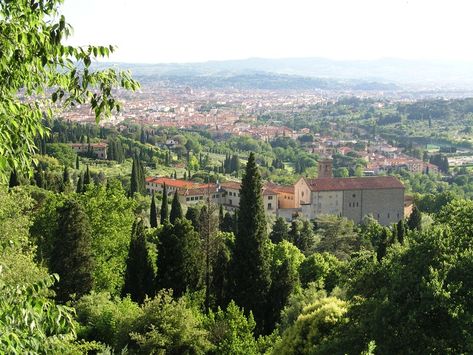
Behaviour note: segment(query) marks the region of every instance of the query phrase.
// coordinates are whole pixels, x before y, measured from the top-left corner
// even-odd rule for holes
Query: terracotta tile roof
[[[343,178],[324,178],[307,180],[308,185],[312,191],[324,191],[347,190],[357,190],[380,189],[404,189],[404,185],[395,177],[391,176],[379,176],[377,177],[365,177]]]
[[[205,197],[208,193],[213,194],[217,192],[218,192],[217,187],[217,185],[212,184],[209,189],[207,186],[205,186],[194,188],[187,189],[178,191],[179,196],[180,195],[187,196],[199,196],[204,195]]]
[[[145,179],[147,183],[159,184],[162,185],[165,183],[166,185],[167,186],[179,188],[187,188],[185,189],[202,187],[202,184],[200,184],[189,181],[164,177],[149,177]]]
[[[264,187],[267,188],[268,188],[278,193],[294,194],[294,186],[292,185],[281,185],[268,182],[269,183],[266,183]]]
[[[225,182],[221,183],[221,187],[225,189],[226,188],[231,189],[240,190],[241,186],[241,183],[237,182],[236,182],[228,181],[230,182]]]

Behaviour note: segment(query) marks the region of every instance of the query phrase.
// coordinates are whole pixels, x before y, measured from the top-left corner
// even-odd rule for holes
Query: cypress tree
[[[138,181],[139,181],[138,175],[137,164],[135,157],[133,157],[132,162],[132,167],[130,185],[130,195],[132,198],[132,196],[139,191]]]
[[[78,180],[77,182],[76,193],[82,193],[84,189],[83,178],[83,173],[79,172]]]
[[[44,175],[43,171],[38,168],[35,171],[34,175],[34,179],[37,186],[41,188],[44,188]]]
[[[401,219],[397,224],[397,237],[400,244],[404,244],[405,230],[405,224],[404,220]]]
[[[232,216],[229,212],[226,212],[226,213],[220,225],[220,230],[223,232],[234,232],[234,220]]]
[[[417,207],[415,206],[414,206],[412,211],[411,214],[408,219],[407,224],[410,230],[420,230],[421,228],[422,217],[421,213]]]
[[[170,217],[170,224],[174,224],[178,218],[182,218],[183,214],[181,205],[179,201],[178,192],[176,188],[172,202],[171,206]]]
[[[20,184],[18,174],[16,170],[17,169],[13,169],[10,174],[9,184],[9,188],[13,188],[13,187],[21,185]]]
[[[240,192],[240,206],[238,220],[238,229],[235,244],[232,268],[233,295],[236,303],[248,312],[253,310],[259,333],[268,332],[268,321],[266,317],[268,309],[267,300],[271,283],[269,240],[266,229],[266,221],[263,203],[261,178],[255,160],[254,154],[250,153]]]
[[[282,310],[285,306],[290,295],[293,291],[298,281],[297,277],[297,273],[292,270],[288,259],[285,259],[281,265],[275,267],[275,268],[272,272],[272,282],[268,299],[271,309],[268,316],[269,328],[273,328],[278,321]]]
[[[152,296],[154,292],[155,272],[154,266],[149,254],[143,221],[141,219],[134,222],[128,255],[126,263],[125,281],[122,293],[124,296],[129,294],[132,300],[139,303],[143,302],[146,296]]]
[[[388,244],[388,238],[389,240],[388,232],[387,228],[383,228],[380,240],[380,242],[377,249],[377,258],[378,262],[381,262],[382,258],[386,255]]]
[[[69,186],[70,186],[70,177],[69,173],[68,168],[66,165],[63,172],[63,183],[66,188]]]
[[[278,243],[284,240],[288,240],[289,238],[289,231],[288,226],[286,222],[283,217],[278,217],[275,222],[273,226],[272,230],[270,234],[270,240],[274,243]]]
[[[174,225],[166,222],[159,234],[158,241],[157,275],[156,280],[157,289],[173,289],[175,297],[181,297],[187,290],[192,291],[198,290],[201,285],[202,275],[203,257],[201,251],[201,247],[200,236],[194,229],[189,221],[185,219],[178,219]]]
[[[76,165],[75,163],[76,170],[79,170],[80,168],[80,164],[79,157],[80,156],[76,155]]]
[[[150,226],[151,228],[155,228],[158,227],[157,209],[155,199],[154,190],[152,193],[150,209]]]
[[[87,188],[87,186],[91,184],[91,177],[89,169],[89,165],[87,165],[86,168],[86,170],[83,181],[84,187],[84,192]]]
[[[224,211],[223,206],[224,205],[220,204],[219,209],[219,227],[220,231],[222,229],[222,225],[224,220]]]
[[[163,186],[163,190],[162,203],[160,213],[160,222],[163,226],[166,222],[169,222],[169,214],[168,209],[169,211],[168,203],[167,188],[165,182]]]
[[[67,200],[62,207],[58,209],[58,227],[55,234],[55,239],[50,261],[50,266],[51,272],[56,273],[60,276],[59,282],[55,285],[56,297],[60,302],[64,302],[68,301],[71,294],[75,294],[77,298],[90,292],[93,286],[93,263],[91,243],[91,230],[88,218],[80,204],[74,200]]]
[[[190,221],[195,230],[199,230],[200,211],[199,210],[197,207],[193,207],[191,206],[189,207],[188,208],[185,217],[186,219]]]

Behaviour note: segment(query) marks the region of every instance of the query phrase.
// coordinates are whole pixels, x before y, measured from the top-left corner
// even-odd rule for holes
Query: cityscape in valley
[[[473,199],[473,67],[468,48],[457,52],[453,46],[464,31],[451,32],[464,22],[452,21],[444,33],[438,33],[431,18],[470,13],[467,5],[429,5],[433,15],[426,19],[419,0],[385,5],[340,1],[350,15],[341,24],[338,5],[300,4],[280,8],[276,3],[263,10],[253,3],[244,27],[236,33],[226,10],[208,2],[180,4],[193,16],[182,15],[180,26],[163,37],[159,55],[181,54],[185,60],[153,62],[157,52],[150,44],[170,15],[148,24],[150,10],[177,10],[174,4],[113,3],[109,0],[78,5],[71,0],[19,0],[0,3],[0,313],[0,354],[415,354],[473,354]],[[75,41],[111,33],[114,28],[128,58],[141,58],[144,63],[116,60],[116,46],[76,46]],[[450,49],[453,59],[392,59],[387,54],[416,52],[418,58],[429,58],[431,41],[446,53]],[[301,19],[316,8],[325,10],[335,25],[328,32],[322,17],[308,28]],[[363,26],[369,11],[385,20],[374,33]],[[284,54],[231,60],[231,51]],[[84,21],[84,5],[90,17],[74,36],[66,16]],[[406,20],[406,26],[393,32],[386,11]],[[379,52],[384,59],[353,59],[364,50],[368,58]],[[99,30],[93,17],[103,12],[108,11]],[[292,23],[289,15],[296,7],[305,10]],[[344,53],[341,59],[328,59],[322,53]],[[244,1],[232,9],[236,17],[246,5]],[[213,13],[211,31],[206,33],[209,11]],[[277,19],[287,21],[282,33]],[[194,51],[197,37],[203,49]],[[311,48],[315,37],[320,48]],[[263,42],[261,28],[268,28]],[[324,39],[314,36],[323,29]]]

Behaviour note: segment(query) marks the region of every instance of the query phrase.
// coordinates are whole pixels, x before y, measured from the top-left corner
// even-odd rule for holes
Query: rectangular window
[[[190,201],[190,198],[188,197],[186,197],[186,201]]]
[[[268,203],[268,210],[271,210],[272,208],[272,204],[270,203]]]
[[[232,201],[233,200],[229,199],[229,205],[232,205]]]
[[[268,200],[272,200],[273,198],[273,196],[268,196]]]

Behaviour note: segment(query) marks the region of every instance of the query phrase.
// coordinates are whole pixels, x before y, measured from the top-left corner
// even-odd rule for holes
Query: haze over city
[[[128,0],[68,0],[63,7],[63,12],[75,31],[69,42],[76,45],[91,44],[116,44],[119,50],[110,57],[110,61],[138,63],[193,62],[215,60],[242,59],[252,57],[275,58],[300,57],[320,57],[343,60],[391,58],[469,61],[473,61],[473,47],[468,45],[471,31],[470,18],[473,8],[471,1],[392,0],[388,1],[362,0],[308,1],[304,0],[286,1],[215,1],[211,0],[197,1],[180,0],[174,1]]]

